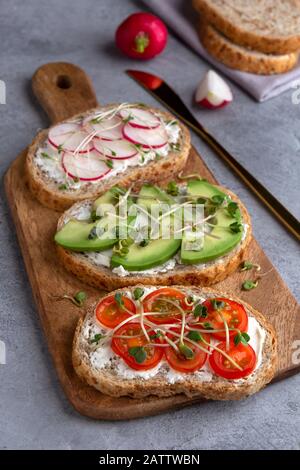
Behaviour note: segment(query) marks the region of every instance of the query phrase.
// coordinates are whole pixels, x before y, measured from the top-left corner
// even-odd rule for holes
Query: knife
[[[164,80],[157,76],[138,70],[126,70],[126,73],[159,101],[175,115],[198,134],[215,152],[242,180],[292,234],[300,241],[300,223],[271,193],[222,146],[196,119],[186,106],[179,96],[175,92]]]

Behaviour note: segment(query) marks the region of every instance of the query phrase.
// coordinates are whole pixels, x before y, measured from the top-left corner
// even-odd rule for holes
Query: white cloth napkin
[[[300,87],[300,60],[296,67],[291,71],[284,74],[265,76],[242,72],[229,68],[213,58],[203,47],[200,42],[195,26],[198,16],[197,12],[193,10],[190,0],[144,0],[144,3],[166,22],[166,23],[181,39],[196,51],[199,55],[205,59],[235,82],[257,100],[261,102],[277,96],[288,89]]]

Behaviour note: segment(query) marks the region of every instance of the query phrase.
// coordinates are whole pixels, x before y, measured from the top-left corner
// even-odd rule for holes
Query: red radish
[[[95,150],[99,152],[102,155],[114,159],[119,160],[131,158],[135,156],[138,153],[136,148],[132,144],[125,140],[107,141],[103,141],[100,139],[94,139],[94,146]]]
[[[117,47],[126,55],[132,58],[137,59],[148,60],[161,53],[165,47],[167,42],[168,32],[164,23],[157,17],[149,13],[140,12],[131,15],[120,24],[116,32],[115,38]]]
[[[140,108],[128,108],[120,111],[120,115],[124,120],[128,120],[129,124],[134,127],[145,129],[153,129],[157,128],[160,124],[160,119],[151,112]]]
[[[146,148],[158,148],[162,147],[167,144],[168,140],[167,134],[163,126],[161,124],[158,128],[152,129],[143,129],[132,127],[128,122],[123,128],[123,134],[126,139],[135,144],[141,145]]]
[[[94,136],[109,141],[122,139],[122,131],[123,123],[121,117],[115,116],[110,119],[106,118],[97,123],[92,120],[96,118],[90,117],[90,116],[83,121],[83,125],[89,133],[96,132],[98,133]]]
[[[225,81],[215,72],[213,70],[209,70],[198,86],[195,98],[197,103],[207,108],[212,109],[216,109],[221,108],[225,106],[231,102],[233,98],[232,93],[229,87]]]
[[[91,149],[91,145],[89,143],[85,144],[85,140],[88,136],[87,132],[77,123],[63,123],[58,125],[51,128],[48,135],[48,140],[52,146],[63,151],[74,152],[76,149],[78,153],[87,153]]]
[[[105,161],[101,160],[98,153],[94,151],[84,155],[80,154],[75,155],[71,153],[65,152],[62,158],[62,165],[65,172],[72,178],[78,178],[83,181],[94,181],[102,178],[108,174],[112,170],[106,166]]]

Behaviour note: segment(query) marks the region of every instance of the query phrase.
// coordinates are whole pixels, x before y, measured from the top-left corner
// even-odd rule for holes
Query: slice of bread
[[[220,190],[228,194],[233,201],[237,202],[241,211],[243,222],[247,227],[246,235],[239,245],[226,255],[219,259],[207,263],[200,267],[193,265],[176,264],[175,268],[164,272],[159,270],[152,274],[147,274],[142,271],[122,277],[118,274],[112,272],[111,268],[95,264],[83,254],[67,250],[58,245],[57,248],[59,257],[66,269],[76,276],[82,281],[94,287],[110,291],[111,290],[134,285],[141,282],[144,284],[155,285],[169,285],[178,284],[207,286],[219,282],[227,277],[236,270],[242,261],[246,259],[247,252],[252,236],[251,219],[245,207],[236,195],[223,187],[219,187]],[[62,215],[58,221],[57,230],[60,230],[66,222],[76,214],[82,205],[91,204],[91,201],[85,201],[84,203],[80,202],[76,204]]]
[[[232,295],[228,295],[208,289],[203,289],[195,287],[191,288],[180,286],[172,286],[183,291],[188,295],[222,296],[243,304],[249,316],[254,317],[265,333],[265,337],[262,347],[261,362],[250,376],[237,380],[229,380],[214,375],[210,376],[193,373],[182,374],[179,380],[174,379],[168,375],[169,366],[166,364],[151,376],[147,377],[121,374],[117,361],[123,361],[117,357],[113,357],[104,365],[100,368],[91,358],[92,347],[86,334],[97,322],[94,309],[90,310],[84,319],[79,319],[74,338],[72,356],[74,369],[80,378],[103,393],[114,397],[129,396],[135,398],[140,398],[152,395],[166,397],[178,394],[184,394],[190,397],[201,397],[214,400],[235,400],[244,398],[258,391],[271,381],[277,369],[277,341],[274,329],[264,316],[245,302]],[[126,292],[133,291],[130,287]]]
[[[35,155],[37,150],[46,141],[50,128],[42,131],[37,134],[29,148],[25,164],[25,172],[29,187],[33,195],[45,206],[58,211],[62,211],[68,208],[77,201],[79,201],[89,198],[95,198],[103,193],[113,186],[117,184],[127,187],[133,184],[135,188],[138,188],[142,181],[154,182],[174,177],[184,168],[188,157],[191,145],[190,140],[190,133],[186,126],[176,120],[181,131],[178,142],[179,146],[179,150],[170,150],[167,155],[158,160],[156,159],[150,161],[141,166],[132,166],[113,176],[104,178],[95,183],[87,182],[83,184],[79,189],[60,190],[56,181],[45,174],[35,162]],[[100,109],[104,111],[118,105],[113,104],[108,106],[99,108],[92,109],[84,113],[77,114],[66,121],[77,120],[75,118],[84,117]],[[159,109],[147,107],[149,110],[159,114],[165,121],[171,121],[175,119],[173,115]]]
[[[294,52],[300,49],[300,2],[297,0],[286,0],[282,2],[277,0],[253,0],[249,1],[241,0],[193,0],[193,4],[195,9],[202,14],[205,19],[235,43],[264,53],[283,54]]]
[[[216,30],[213,26],[206,22],[201,20],[199,24],[199,34],[201,42],[210,54],[224,64],[229,67],[250,73],[266,75],[285,73],[294,67],[297,63],[299,54],[295,52],[280,55],[270,54],[265,54],[261,52],[257,52],[235,44],[228,39],[221,33]]]

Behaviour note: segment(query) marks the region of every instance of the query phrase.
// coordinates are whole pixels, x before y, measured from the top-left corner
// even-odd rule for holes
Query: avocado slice
[[[175,203],[173,197],[168,194],[162,189],[156,186],[149,184],[144,184],[141,188],[138,199],[137,200],[137,204],[142,206],[150,212],[151,210],[151,205],[156,203],[161,202],[171,205]]]
[[[191,196],[195,196],[197,198],[210,198],[217,195],[227,197],[225,193],[215,186],[211,184],[205,180],[192,180],[188,182],[187,187],[187,194]]]
[[[224,255],[230,251],[241,241],[242,235],[242,230],[237,233],[233,233],[229,227],[231,223],[240,222],[241,218],[239,208],[236,212],[234,216],[230,215],[226,209],[227,208],[221,206],[216,212],[214,219],[215,219],[215,225],[209,235],[204,235],[203,246],[198,250],[185,249],[185,236],[183,236],[181,251],[181,259],[183,263],[188,264],[203,263],[217,258]],[[228,196],[217,188],[206,181],[200,180],[193,180],[188,183],[187,188],[187,193],[198,198],[211,198],[214,196],[223,196],[228,200]]]
[[[124,257],[114,253],[111,259],[111,267],[123,266],[127,271],[142,271],[163,264],[175,255],[179,248],[181,243],[181,239],[158,239],[156,240],[152,240],[145,246],[141,246],[137,244],[130,245],[128,253]]]
[[[57,232],[54,238],[56,243],[68,249],[75,251],[101,251],[110,248],[117,242],[116,238],[111,237],[111,230],[115,227],[111,226],[111,219],[108,220],[108,217],[103,217],[101,220],[91,223],[74,219],[69,220],[60,231]],[[104,231],[109,221],[109,231]],[[103,230],[103,235],[98,237],[96,231],[97,229],[99,236],[102,230]]]
[[[174,216],[172,215],[162,219],[158,226],[158,230],[154,239],[145,240],[139,244],[135,243],[129,246],[127,254],[122,256],[117,253],[113,253],[111,260],[111,267],[123,266],[127,271],[142,271],[162,264],[172,258],[179,249],[181,244],[181,236],[176,238],[162,238],[170,231],[167,229],[173,229],[174,225]],[[151,211],[151,204],[155,203],[157,199],[171,205],[175,202],[173,198],[168,195],[161,189],[151,185],[144,185],[139,194],[137,204]]]
[[[118,202],[119,198],[119,195],[125,194],[126,190],[116,185],[107,191],[93,202],[91,214],[92,218],[92,220],[95,220],[97,215],[102,215],[101,212],[101,206],[104,205],[114,205]]]

